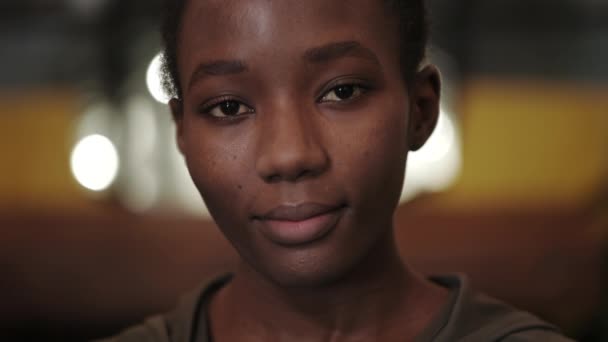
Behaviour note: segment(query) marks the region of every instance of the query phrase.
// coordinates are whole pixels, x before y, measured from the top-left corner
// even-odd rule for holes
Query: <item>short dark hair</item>
[[[391,10],[399,16],[399,26],[401,41],[401,66],[405,79],[409,82],[424,59],[429,36],[429,26],[426,8],[424,0],[384,0]],[[179,37],[183,12],[188,0],[166,0],[163,25],[161,29],[163,48],[163,53],[161,75],[163,86],[166,92],[172,97],[182,99],[182,92],[177,64]]]

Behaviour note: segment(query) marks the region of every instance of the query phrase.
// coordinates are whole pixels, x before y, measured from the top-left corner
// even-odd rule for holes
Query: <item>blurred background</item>
[[[79,341],[110,335],[148,315],[169,309],[179,294],[198,285],[205,278],[231,269],[236,256],[211,222],[175,148],[173,128],[158,79],[160,1],[80,0],[1,0],[0,5],[0,304],[0,332],[14,340],[36,337],[43,340]],[[605,269],[608,221],[608,1],[600,0],[459,0],[432,0],[433,42],[429,57],[442,68],[445,86],[440,123],[428,145],[411,156],[403,202],[396,215],[397,236],[403,256],[424,273],[466,272],[477,288],[549,320],[580,341],[608,341],[608,302]]]

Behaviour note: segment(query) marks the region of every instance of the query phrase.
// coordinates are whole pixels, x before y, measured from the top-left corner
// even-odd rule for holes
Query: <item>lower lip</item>
[[[337,224],[343,213],[343,207],[321,215],[315,216],[305,220],[299,221],[260,220],[261,225],[260,230],[270,240],[280,245],[293,246],[301,245],[313,242],[320,239],[328,234]]]

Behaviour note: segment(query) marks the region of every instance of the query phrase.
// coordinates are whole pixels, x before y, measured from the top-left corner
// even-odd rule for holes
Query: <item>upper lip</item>
[[[344,205],[329,205],[317,203],[301,203],[303,204],[291,205],[281,205],[259,216],[254,216],[254,219],[266,220],[289,221],[301,221],[333,211],[341,208]]]

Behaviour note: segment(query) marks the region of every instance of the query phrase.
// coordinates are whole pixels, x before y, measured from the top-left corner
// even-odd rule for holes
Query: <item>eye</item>
[[[365,92],[365,88],[354,84],[342,84],[344,85],[339,85],[333,88],[328,92],[321,98],[320,102],[338,102],[347,101],[355,98],[361,95]]]
[[[202,110],[202,112],[215,118],[227,118],[234,117],[245,114],[252,113],[253,109],[236,100],[226,99],[224,100],[220,99],[220,100],[206,106]]]

